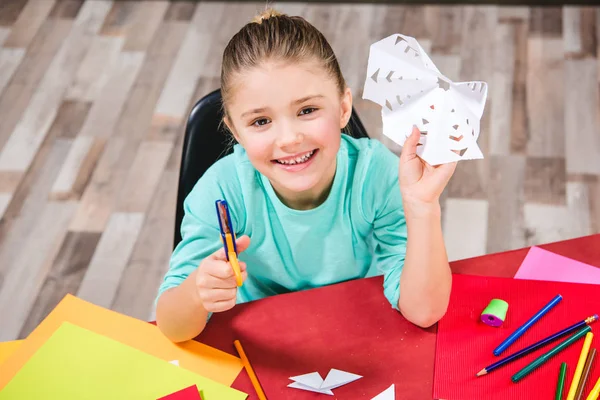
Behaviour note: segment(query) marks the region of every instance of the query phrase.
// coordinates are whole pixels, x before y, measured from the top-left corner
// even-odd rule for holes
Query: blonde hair
[[[270,8],[255,17],[234,35],[224,50],[221,73],[221,92],[224,115],[227,115],[227,105],[232,95],[232,83],[235,75],[248,69],[270,60],[289,62],[299,62],[309,60],[316,60],[333,79],[342,95],[346,87],[346,84],[336,57],[328,41],[320,31],[300,16],[289,16]]]

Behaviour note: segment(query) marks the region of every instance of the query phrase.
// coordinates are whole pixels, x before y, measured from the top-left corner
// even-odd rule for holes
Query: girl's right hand
[[[226,258],[224,248],[220,248],[219,250],[203,260],[200,264],[196,273],[196,289],[202,305],[207,312],[220,312],[228,310],[235,306],[237,297],[237,286],[233,268]],[[247,235],[236,239],[236,245],[238,254],[246,250],[250,244],[250,239]],[[239,261],[240,268],[243,282],[247,279],[246,263]]]

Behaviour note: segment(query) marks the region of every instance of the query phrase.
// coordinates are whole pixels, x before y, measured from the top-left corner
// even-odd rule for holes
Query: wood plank
[[[17,255],[23,247],[24,239],[34,228],[39,221],[42,213],[48,202],[48,192],[60,169],[61,164],[68,152],[72,140],[56,139],[44,143],[31,169],[23,176],[17,175],[18,182],[14,185],[20,184],[16,190],[12,189],[13,196],[9,205],[4,214],[4,218],[0,227],[0,276],[5,275],[12,266]]]
[[[526,164],[526,158],[521,155],[490,155],[491,161],[490,175],[488,217],[486,253],[507,251],[525,246],[525,230],[523,214],[524,194],[524,179]]]
[[[124,51],[139,52],[146,51],[152,40],[169,7],[169,0],[155,0],[150,2],[137,2],[135,9],[135,16],[132,24],[128,25],[126,37],[126,41],[123,47]]]
[[[2,220],[5,212],[9,205],[11,200],[12,200],[12,193],[0,193],[0,221]]]
[[[565,44],[564,49],[566,58],[576,58],[595,57],[597,52],[596,21],[596,7],[591,7],[567,6],[563,8],[563,33]]]
[[[85,4],[77,18],[69,35],[63,43],[58,53],[52,62],[39,87],[12,134],[0,154],[0,170],[10,170],[25,171],[30,165],[47,133],[60,105],[63,95],[80,63],[93,37],[100,27],[110,7],[110,1],[93,1]]]
[[[535,6],[530,8],[529,31],[533,36],[555,37],[559,37],[563,35],[562,7]]]
[[[155,109],[153,113],[163,116],[182,118],[186,117],[196,81],[202,73],[203,68],[198,68],[199,65],[204,65],[207,61],[207,56],[212,33],[204,32],[205,24],[212,22],[212,26],[216,29],[215,22],[219,20],[218,13],[223,11],[224,5],[220,3],[199,3],[195,14],[171,69]]]
[[[125,268],[129,260],[143,223],[144,213],[114,213],[111,217],[98,245],[80,286],[77,292],[77,296],[85,300],[110,309],[114,299]]]
[[[26,54],[8,85],[0,96],[0,133],[0,149],[4,146],[28,106],[33,95],[38,87],[39,83],[72,27],[72,21],[47,21],[42,27],[27,50]]]
[[[154,301],[158,292],[158,288],[168,268],[172,247],[174,228],[174,211],[176,206],[178,171],[165,171],[161,178],[156,192],[153,196],[149,210],[131,257],[124,271],[112,308],[116,311],[144,320],[153,320]]]
[[[574,238],[591,234],[590,214],[589,205],[589,196],[586,185],[582,182],[568,182],[566,186],[567,198],[567,206],[561,206],[549,205],[534,203],[526,203],[524,207],[524,214],[526,226],[531,234],[528,240],[527,246],[535,245]]]
[[[6,40],[3,47],[27,48],[47,18],[51,10],[55,4],[55,0],[46,0],[44,1],[29,1],[22,11],[12,27],[11,34]]]
[[[76,231],[102,232],[116,203],[118,193],[124,182],[132,161],[128,154],[135,153],[149,129],[155,107],[182,40],[185,35],[188,24],[181,22],[166,22],[160,27],[155,39],[148,50],[145,60],[137,80],[123,109],[113,135],[110,139],[87,186],[81,199],[80,206],[71,224],[70,229]]]
[[[445,208],[445,214],[443,218],[443,226],[444,238],[449,260],[452,261],[482,255],[486,253],[486,247],[488,227],[488,204],[487,200],[479,200],[451,198],[447,198]]]
[[[582,7],[581,12],[581,38],[582,52],[581,57],[597,57],[597,52],[598,40],[596,35],[597,27],[596,13],[599,9],[596,7]]]
[[[581,9],[577,6],[564,6],[562,9],[562,17],[563,23],[562,23],[564,43],[564,51],[565,55],[578,54],[582,52],[581,31]]]
[[[50,269],[53,260],[66,233],[66,227],[77,205],[72,202],[48,202],[44,207],[41,215],[29,233],[20,239],[28,246],[20,246],[20,250],[14,261],[10,266],[3,282],[0,292],[0,313],[3,317],[3,326],[0,335],[0,341],[20,339],[19,335],[21,328],[29,313],[35,301],[37,294],[43,283]]]
[[[512,116],[511,117],[512,108],[514,71],[515,67],[515,28],[513,24],[499,24],[494,34],[494,62],[491,86],[495,90],[490,90],[488,95],[490,99],[489,110],[491,120],[489,133],[490,139],[489,155],[510,155],[510,132]]]
[[[126,1],[118,1],[114,2],[108,14],[100,31],[100,35],[115,36],[126,36],[126,26],[131,23],[131,21],[134,16],[134,12],[137,2],[125,0]]]
[[[106,140],[102,138],[97,138],[79,135],[81,136],[76,137],[70,151],[50,192],[49,199],[56,200],[72,200],[79,199],[91,175],[104,148]]]
[[[120,52],[124,43],[124,38],[120,37],[97,36],[93,38],[90,48],[81,64],[77,73],[66,94],[66,99],[73,100],[90,101],[94,101],[106,84],[117,61]]]
[[[528,120],[529,125],[528,130],[527,154],[536,157],[564,157],[564,146],[565,138],[563,114],[565,109],[564,64],[563,40],[559,38],[549,38],[533,37],[529,39],[527,67],[526,95]]]
[[[525,5],[520,6],[500,6],[498,9],[498,22],[503,23],[522,22],[528,20],[530,17],[530,8]]]
[[[526,166],[524,177],[525,201],[532,203],[562,205],[566,205],[566,178],[565,159],[556,157],[527,157]]]
[[[61,0],[56,3],[50,14],[49,18],[71,19],[75,19],[77,16],[85,0]]]
[[[8,37],[9,36],[11,31],[10,28],[0,26],[0,47],[2,46],[4,42]]]
[[[432,43],[431,53],[436,53],[449,55],[458,53],[460,49],[460,44],[462,40],[461,35],[461,28],[463,16],[462,7],[458,6],[450,6],[435,5],[431,6],[425,6],[425,15],[428,22],[427,26],[429,27]]]
[[[0,8],[0,26],[12,26],[18,18],[20,14],[27,4],[27,0],[3,0],[2,5]]]
[[[88,114],[91,107],[91,103],[78,101],[64,100],[60,106],[56,117],[50,130],[57,130],[56,137],[69,138],[75,138],[79,133]]]
[[[582,59],[580,60],[565,60],[565,94],[564,98],[565,110],[564,130],[565,135],[566,168],[568,173],[591,174],[600,174],[600,162],[598,162],[598,154],[600,154],[600,132],[598,126],[598,108],[597,59]]]
[[[0,48],[0,95],[13,76],[24,57],[25,53],[25,49],[19,48]]]
[[[511,153],[516,154],[524,154],[527,148],[528,134],[527,103],[527,86],[528,60],[528,24],[523,23],[515,24],[515,59],[514,74],[512,90],[513,95],[512,104],[510,138],[510,143]]]
[[[139,148],[124,185],[117,203],[116,211],[123,212],[146,212],[149,204],[172,150],[173,146],[173,142],[149,141],[144,141]]]
[[[68,232],[45,280],[41,287],[34,304],[21,329],[19,337],[27,337],[37,326],[56,306],[67,293],[72,294],[76,293],[90,262],[100,238],[100,234],[83,232]]]
[[[118,56],[113,69],[106,83],[100,92],[97,99],[93,104],[81,130],[80,135],[96,137],[109,137],[113,134],[115,126],[126,102],[144,61],[144,53],[140,52],[122,52]]]
[[[187,22],[191,21],[193,15],[196,7],[196,3],[187,1],[171,1],[168,9],[164,17],[164,21],[180,21]]]

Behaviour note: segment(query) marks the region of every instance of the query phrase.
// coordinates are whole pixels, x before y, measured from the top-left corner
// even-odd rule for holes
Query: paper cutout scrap
[[[179,365],[179,360],[171,360],[173,361],[169,361],[169,363],[179,366],[180,364]]]
[[[247,398],[247,394],[182,368],[176,366],[159,358],[99,334],[65,321],[54,333],[23,366],[0,393],[0,400],[19,399],[40,399],[44,398],[101,400],[110,399],[155,399],[185,387],[195,385],[201,389],[204,400],[241,400]]]
[[[295,382],[289,384],[288,387],[311,391],[324,394],[333,395],[332,390],[341,386],[352,382],[363,377],[363,376],[332,368],[324,380],[318,372],[314,372],[288,378]]]
[[[192,385],[165,396],[156,400],[203,400],[196,385]]]
[[[43,321],[34,329],[18,348],[2,365],[2,372],[0,376],[0,391],[27,361],[55,331],[62,323],[66,321],[108,337],[162,359],[166,361],[177,359],[182,367],[225,385],[230,386],[242,370],[243,366],[240,359],[232,355],[193,340],[177,344],[172,342],[154,325],[96,305],[68,294],[61,301]]]
[[[383,134],[402,146],[415,124],[421,132],[417,154],[432,166],[456,161],[484,158],[477,142],[480,132],[480,123],[487,97],[488,88],[487,83],[478,81],[454,83],[440,72],[415,38],[399,34],[393,34],[371,45],[362,99],[370,100],[382,106]]]
[[[0,364],[1,364],[17,350],[21,344],[22,344],[23,340],[15,340],[17,341],[0,342]]]
[[[393,383],[392,385],[382,392],[376,396],[371,399],[372,400],[394,400],[395,398],[395,386]]]
[[[600,284],[600,268],[595,267],[548,251],[534,245],[530,249],[514,277],[516,279],[523,279],[552,281],[576,283]]]

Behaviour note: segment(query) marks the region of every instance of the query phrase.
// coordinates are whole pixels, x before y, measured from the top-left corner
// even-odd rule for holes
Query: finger
[[[211,275],[205,274],[198,280],[198,286],[206,290],[219,289],[233,289],[237,287],[236,281],[234,277],[223,279]]]
[[[225,280],[234,277],[234,272],[232,267],[230,263],[226,261],[218,260],[211,260],[211,262],[206,264],[204,271],[209,275],[219,279]]]
[[[434,175],[438,185],[445,187],[452,176],[457,166],[457,162],[446,163],[435,168]]]
[[[235,299],[232,300],[220,301],[212,303],[208,303],[204,305],[205,309],[209,312],[221,312],[226,311],[234,307],[236,303]]]
[[[236,248],[238,253],[245,251],[249,247],[250,243],[250,238],[246,235],[239,237],[236,241]],[[214,258],[212,259],[226,261],[227,259],[224,246],[222,246],[209,257]],[[233,249],[230,250],[233,251]]]
[[[203,291],[201,296],[202,300],[208,303],[215,303],[220,301],[224,301],[235,300],[237,293],[237,288],[217,288],[215,289],[207,290]]]
[[[417,127],[413,125],[413,128],[410,136],[406,140],[401,151],[401,155],[400,157],[401,161],[405,162],[413,159],[417,156],[416,153],[417,144],[419,143],[420,135],[420,131]]]

